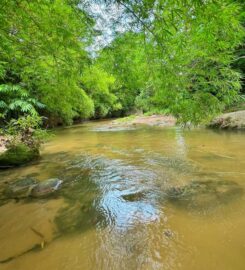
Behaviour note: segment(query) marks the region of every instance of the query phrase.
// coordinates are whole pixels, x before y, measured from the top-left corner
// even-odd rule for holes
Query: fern
[[[1,100],[0,101],[0,114],[4,117],[13,113],[15,114],[13,115],[21,115],[25,114],[34,115],[38,114],[36,109],[41,109],[45,108],[45,105],[40,102],[36,99],[30,96],[29,92],[25,89],[19,85],[2,84],[0,87]]]
[[[5,70],[4,65],[5,63],[1,61],[0,62],[0,79],[3,79],[5,76]]]
[[[7,107],[7,105],[4,101],[0,100],[0,109],[6,109]]]

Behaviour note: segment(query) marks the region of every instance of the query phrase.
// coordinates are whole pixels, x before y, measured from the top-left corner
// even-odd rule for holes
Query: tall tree
[[[89,60],[85,47],[88,45],[90,36],[90,29],[92,25],[92,21],[85,12],[79,9],[72,1],[60,0],[51,1],[51,0],[34,1],[2,0],[0,8],[0,19],[1,27],[0,38],[1,48],[0,61],[2,69],[1,84],[20,86],[28,92],[31,97],[34,97],[44,104],[48,114],[55,115],[66,122],[71,122],[72,118],[76,116],[87,117],[93,112],[93,102],[79,86],[79,82],[82,70]]]

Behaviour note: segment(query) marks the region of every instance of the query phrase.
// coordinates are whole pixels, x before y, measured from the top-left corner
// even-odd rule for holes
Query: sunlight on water
[[[97,123],[89,123],[85,125],[56,130],[56,136],[43,148],[42,157],[38,162],[29,166],[0,172],[0,270],[41,270],[112,269],[133,270],[137,269],[206,270],[243,270],[245,265],[245,151],[244,133],[218,132],[200,129],[190,131],[178,129],[144,128],[109,130]],[[49,178],[58,178],[63,181],[61,189],[48,198],[38,198],[9,196],[8,189],[15,186],[15,181],[23,177],[29,177],[42,181]]]

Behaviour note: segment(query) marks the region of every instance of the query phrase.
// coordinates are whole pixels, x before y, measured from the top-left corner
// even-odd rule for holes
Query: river
[[[0,208],[0,270],[118,270],[149,270],[153,269],[184,270],[241,270],[245,269],[245,197],[243,193],[245,189],[245,133],[221,132],[204,129],[185,130],[178,128],[141,127],[129,129],[103,129],[99,122],[89,122],[82,125],[66,128],[56,129],[54,137],[42,148],[42,156],[39,161],[27,166],[0,172],[0,191],[4,192],[5,187],[22,177],[33,177],[40,181],[50,178],[58,178],[63,180],[62,188],[54,196],[38,199],[34,198],[2,200]],[[184,195],[183,200],[178,197],[169,198],[168,192],[193,183],[208,183],[209,192],[205,190],[193,195]],[[228,196],[222,196],[230,186],[238,187],[239,192],[227,192]],[[218,187],[215,191],[210,191],[216,183]],[[229,183],[224,187],[221,183]]]

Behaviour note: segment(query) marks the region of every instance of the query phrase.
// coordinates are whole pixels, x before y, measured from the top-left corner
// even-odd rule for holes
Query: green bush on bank
[[[36,159],[39,157],[39,151],[41,146],[48,137],[47,131],[40,128],[42,122],[42,118],[37,115],[33,116],[27,115],[29,116],[23,116],[16,120],[12,119],[7,125],[1,132],[6,138],[6,150],[0,156],[0,167],[8,167],[21,165]]]

